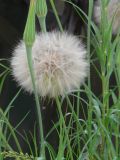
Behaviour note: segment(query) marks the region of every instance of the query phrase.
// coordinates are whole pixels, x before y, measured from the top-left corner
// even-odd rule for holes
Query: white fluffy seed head
[[[112,21],[112,31],[114,35],[118,33],[120,26],[120,1],[118,0],[110,0],[108,3],[107,7],[106,5],[107,15],[108,20],[111,24]],[[94,16],[93,16],[95,21],[99,26],[101,22],[101,13],[100,0],[98,0],[95,2],[94,9]]]
[[[88,64],[86,58],[86,51],[83,45],[79,39],[72,35],[66,33],[62,33],[55,31],[57,32],[40,33],[36,35],[36,39],[32,50],[33,65],[35,74],[35,82],[37,90],[40,96],[45,97],[43,96],[55,97],[59,95],[63,95],[66,93],[70,92],[75,89],[78,89],[83,82],[86,76],[87,76]],[[11,64],[13,73],[13,75],[20,86],[21,86],[27,91],[31,93],[33,92],[33,89],[30,76],[27,60],[25,46],[22,40],[21,42],[16,48],[13,54],[13,56],[11,60]]]

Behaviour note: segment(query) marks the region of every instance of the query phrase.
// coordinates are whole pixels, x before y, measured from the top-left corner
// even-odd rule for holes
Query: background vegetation
[[[95,74],[98,79],[96,82],[96,86],[99,86],[101,92],[96,94],[96,91],[94,91],[92,83],[92,71],[90,71],[88,79],[82,88],[76,92],[66,96],[64,99],[62,98],[57,99],[55,108],[58,108],[58,114],[56,114],[58,120],[53,126],[45,137],[44,147],[45,146],[46,153],[44,158],[52,160],[60,160],[64,159],[69,160],[120,160],[120,73],[119,69],[120,65],[120,40],[119,33],[113,37],[112,32],[112,21],[110,24],[107,18],[107,14],[105,8],[107,1],[102,0],[101,7],[102,18],[101,19],[101,24],[98,28],[92,20],[93,1],[89,0],[89,4],[88,15],[87,15],[76,5],[70,1],[65,1],[74,8],[75,11],[80,17],[83,16],[87,27],[87,35],[86,39],[88,58],[92,69],[96,70]],[[25,117],[14,127],[10,124],[9,117],[10,113],[13,103],[19,96],[21,89],[20,89],[10,102],[5,111],[0,108],[0,160],[5,159],[7,156],[9,160],[11,157],[18,160],[40,159],[39,151],[40,147],[38,141],[36,130],[36,125],[35,123],[34,134],[32,132],[28,137],[28,133],[21,135],[17,130],[29,113],[26,113]],[[10,68],[6,67],[2,62],[7,60],[1,59],[0,62],[0,67],[2,71],[0,75],[0,90],[1,92],[7,75],[11,73]],[[51,136],[52,132],[56,132],[57,136],[58,146],[57,149],[46,140]],[[18,134],[25,141],[29,148],[29,152],[25,153],[20,144],[18,137]],[[52,0],[51,1],[56,18],[61,31],[63,30],[62,26],[60,22]],[[15,142],[16,150],[14,150],[10,142],[11,138]],[[64,106],[67,109],[63,112],[61,111]],[[81,111],[85,115],[81,116]],[[32,138],[32,146],[30,141]]]

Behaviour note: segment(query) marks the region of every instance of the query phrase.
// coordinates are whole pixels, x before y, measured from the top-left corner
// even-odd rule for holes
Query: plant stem
[[[59,27],[60,31],[63,32],[63,28],[60,20],[56,9],[55,6],[54,2],[52,1],[54,0],[50,0],[51,5],[55,16]]]
[[[30,46],[26,46],[27,56],[29,69],[31,77],[33,87],[34,91],[36,105],[37,109],[38,119],[38,125],[41,143],[40,146],[40,155],[41,157],[45,157],[45,152],[44,137],[43,129],[42,118],[40,106],[39,98],[36,87],[35,82],[35,75],[33,66],[32,55],[32,47]]]
[[[89,0],[89,4],[88,19],[88,23],[87,38],[87,48],[88,54],[89,66],[90,64],[90,47],[91,33],[91,21],[93,6],[93,0]],[[88,93],[89,103],[88,118],[88,129],[89,137],[91,137],[91,133],[92,123],[91,125],[92,119],[92,112],[93,110],[92,105],[93,107],[92,102],[92,96],[90,92]],[[91,91],[91,77],[90,72],[89,70],[88,81],[88,86]],[[91,146],[90,147],[91,149]]]
[[[45,34],[46,30],[46,21],[45,23],[46,19],[45,17],[40,17],[38,18],[39,20],[40,25],[42,32],[44,32]]]
[[[63,146],[66,146],[62,144],[65,143],[66,143],[64,139],[64,132],[63,127],[62,118],[60,115],[59,124],[60,128],[59,139],[59,144],[57,156],[55,160],[57,160],[61,159],[62,156],[63,158],[64,153],[64,149],[65,147]]]
[[[80,98],[79,100],[80,95],[80,91],[78,91],[77,96],[77,116],[79,120],[79,118],[80,114],[79,116],[80,112]],[[79,123],[80,122],[76,121],[77,131],[77,136],[78,142],[80,141],[79,134]],[[78,143],[78,152],[80,153],[81,148],[80,143]]]
[[[70,141],[68,135],[68,131],[67,131],[65,122],[61,108],[61,105],[58,97],[56,97],[56,102],[60,116],[61,122],[62,120],[64,130],[65,132],[66,138],[67,144],[68,142],[68,147],[70,155],[70,160],[73,160],[72,149],[71,148]]]

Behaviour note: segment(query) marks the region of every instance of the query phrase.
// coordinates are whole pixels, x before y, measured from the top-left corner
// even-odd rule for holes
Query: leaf
[[[8,71],[7,73],[3,75],[3,76],[0,80],[0,94],[1,94],[5,80],[7,76],[9,73]]]
[[[96,115],[97,113],[98,118],[102,117],[101,116],[101,112],[100,107],[97,101],[93,98],[93,106],[95,110]]]

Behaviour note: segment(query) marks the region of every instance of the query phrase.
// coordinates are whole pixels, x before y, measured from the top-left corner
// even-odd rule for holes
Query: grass
[[[92,76],[91,71],[88,78],[88,82],[84,84],[83,88],[79,90],[71,95],[77,103],[71,100],[67,94],[64,99],[56,98],[56,105],[58,108],[58,114],[59,120],[53,126],[45,138],[45,148],[49,154],[50,160],[64,160],[62,159],[71,160],[120,160],[120,94],[120,40],[119,33],[113,39],[112,32],[112,25],[106,19],[105,3],[102,0],[101,10],[102,16],[101,23],[100,27],[96,26],[92,20],[93,1],[89,0],[89,12],[88,16],[80,10],[81,9],[70,1],[66,1],[73,7],[80,17],[84,15],[85,18],[88,25],[87,36],[87,47],[88,57],[90,64],[95,71],[95,75],[99,77],[100,85],[98,82],[99,87],[101,87],[101,92],[97,97],[92,86]],[[13,98],[8,106],[5,111],[0,110],[0,160],[4,159],[4,157],[12,157],[15,159],[24,159],[28,160],[31,159],[35,159],[39,160],[39,155],[36,137],[36,133],[34,130],[34,135],[31,134],[34,146],[34,153],[30,144],[28,136],[25,132],[24,138],[30,150],[31,155],[24,154],[17,138],[18,133],[17,131],[17,127],[12,127],[9,121],[9,115],[10,109],[14,100],[19,96],[20,91]],[[58,151],[54,150],[54,147],[47,142],[47,138],[48,138],[54,130],[57,133],[59,138]],[[2,91],[3,86],[6,76],[10,73],[10,69],[2,64],[1,60],[0,67],[4,69],[0,76],[0,90]],[[51,0],[51,3],[59,26],[61,31],[63,31],[61,24],[54,5],[53,1]],[[17,146],[17,152],[13,150],[11,144],[10,146],[9,140],[12,136]],[[69,113],[62,114],[63,101],[66,101],[66,105],[69,111]],[[85,114],[84,118],[80,117],[81,110]],[[111,84],[111,80],[112,76],[114,78],[115,84]],[[86,98],[84,98],[80,95],[84,94]],[[99,68],[95,65],[99,63]],[[7,135],[8,130],[11,134]],[[20,124],[23,122],[21,120]]]

